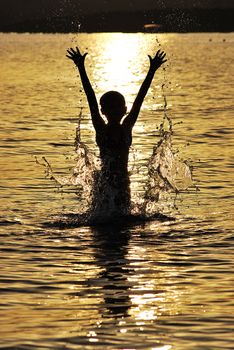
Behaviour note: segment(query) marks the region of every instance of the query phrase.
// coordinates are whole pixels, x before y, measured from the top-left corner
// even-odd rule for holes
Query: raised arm
[[[148,55],[150,62],[150,66],[147,74],[145,79],[142,84],[137,95],[130,111],[128,115],[123,122],[123,125],[129,128],[133,127],[136,121],[141,108],[142,104],[150,86],[156,71],[161,65],[167,61],[165,58],[166,54],[162,51],[158,50],[154,58]]]
[[[88,53],[81,54],[79,49],[77,46],[76,49],[71,48],[67,50],[68,54],[66,56],[74,62],[78,69],[84,90],[87,97],[88,102],[94,127],[96,130],[104,125],[104,121],[101,116],[99,112],[98,104],[96,98],[95,93],[92,87],[86,72],[84,61],[87,54]]]

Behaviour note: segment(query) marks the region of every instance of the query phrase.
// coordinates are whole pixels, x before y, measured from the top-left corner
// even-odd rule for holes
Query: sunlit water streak
[[[0,342],[3,349],[127,349],[233,349],[233,309],[233,192],[233,83],[231,79],[233,68],[233,34],[218,34],[158,35],[156,40],[155,35],[126,34],[40,35],[1,35],[1,135],[1,232],[1,265]],[[168,105],[167,113],[173,122],[173,150],[178,149],[181,158],[190,160],[194,167],[194,179],[200,190],[185,193],[177,199],[178,210],[172,213],[177,220],[162,222],[156,221],[139,225],[71,228],[66,230],[42,227],[41,223],[50,215],[70,211],[75,212],[80,204],[72,189],[67,193],[58,191],[49,179],[45,179],[42,168],[34,160],[45,155],[59,176],[64,176],[74,169],[74,138],[79,110],[83,106],[82,139],[92,152],[97,154],[92,127],[85,100],[76,73],[64,56],[66,48],[79,42],[82,48],[90,53],[88,67],[90,76],[96,87],[98,95],[112,87],[107,84],[110,54],[105,47],[121,40],[137,44],[137,51],[132,50],[129,69],[125,70],[125,60],[121,61],[122,70],[129,73],[125,82],[111,76],[116,88],[124,93],[130,106],[147,69],[147,56],[159,42],[170,58],[166,71],[158,72],[135,129],[133,147],[140,170],[132,177],[134,192],[141,191],[142,178],[147,177],[148,161],[154,146],[160,140],[159,131],[164,114],[163,83]],[[100,57],[99,52],[105,52],[107,63]]]

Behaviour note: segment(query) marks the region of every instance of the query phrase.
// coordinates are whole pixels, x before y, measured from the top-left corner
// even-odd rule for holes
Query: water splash
[[[159,129],[160,140],[153,148],[152,154],[147,164],[148,174],[147,180],[145,188],[144,201],[141,209],[145,215],[151,215],[157,212],[170,214],[173,208],[175,208],[175,202],[176,198],[179,193],[188,189],[193,185],[192,174],[192,168],[188,165],[186,161],[180,159],[178,152],[174,151],[172,142],[173,134],[173,126],[172,119],[168,116],[167,109],[167,100],[163,89],[164,85],[162,86],[164,101],[164,117]]]
[[[185,161],[181,160],[178,153],[173,150],[173,123],[167,112],[167,100],[162,86],[164,101],[164,116],[159,128],[160,139],[153,148],[152,154],[148,161],[147,167],[148,171],[144,194],[138,196],[137,200],[132,200],[130,212],[126,204],[126,208],[122,208],[122,213],[125,219],[127,218],[149,219],[155,217],[165,217],[162,215],[170,215],[175,207],[175,199],[179,193],[188,189],[192,184],[192,175],[191,168]],[[44,158],[44,165],[48,176],[61,188],[68,186],[73,186],[79,201],[83,205],[79,206],[78,213],[67,214],[64,219],[70,223],[77,224],[85,223],[90,224],[104,222],[113,220],[112,205],[112,199],[114,198],[113,189],[108,192],[108,186],[109,178],[107,174],[100,170],[100,161],[98,157],[90,151],[85,143],[81,139],[80,126],[82,118],[82,108],[78,117],[78,122],[76,130],[75,143],[76,163],[71,175],[64,177],[58,176],[54,173],[52,168],[48,161]],[[103,205],[102,192],[108,193],[108,201],[107,205]]]
[[[52,166],[46,157],[42,157],[42,161],[39,161],[36,157],[36,162],[41,165],[45,168],[45,176],[54,182],[59,191],[64,192],[66,187],[72,188],[72,192],[77,195],[79,204],[78,207],[79,214],[87,214],[87,217],[90,210],[91,204],[92,202],[93,190],[96,176],[95,175],[100,167],[100,163],[98,158],[90,151],[85,143],[81,141],[80,129],[80,125],[82,117],[82,107],[81,109],[78,118],[76,130],[74,146],[75,150],[75,156],[74,160],[76,164],[72,169],[71,175],[64,176],[60,176],[55,173]]]

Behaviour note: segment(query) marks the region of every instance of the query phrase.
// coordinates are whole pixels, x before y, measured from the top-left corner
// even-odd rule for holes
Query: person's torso
[[[132,131],[120,124],[119,125],[111,126],[107,124],[101,130],[96,133],[96,141],[98,146],[100,150],[100,157],[103,163],[111,160],[116,163],[116,166],[122,168],[122,167],[127,168],[129,149],[132,142],[132,137],[131,132]]]

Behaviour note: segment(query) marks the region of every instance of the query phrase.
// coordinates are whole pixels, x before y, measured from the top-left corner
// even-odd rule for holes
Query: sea
[[[233,349],[234,304],[233,251],[233,213],[234,152],[233,147],[234,33],[110,33],[34,34],[0,33],[1,80],[0,177],[1,208],[0,217],[0,348],[11,350],[81,349],[130,350],[204,350]],[[87,168],[86,153],[77,152],[77,133],[79,143],[89,154],[98,159],[98,151],[87,102],[76,67],[66,56],[66,50],[77,45],[83,53],[88,52],[86,59],[87,72],[98,99],[108,90],[117,90],[125,96],[129,111],[149,66],[148,54],[152,56],[160,49],[166,52],[168,60],[156,73],[133,131],[133,142],[130,152],[129,168],[132,198],[135,206],[143,200],[150,200],[149,207],[163,214],[163,220],[159,216],[152,219],[112,222],[91,225],[88,221],[71,225],[64,221],[68,212],[78,217],[87,206],[90,182],[81,182],[89,177],[93,169]],[[162,151],[164,174],[157,183],[152,185],[152,156],[168,136],[170,141]],[[69,183],[79,162],[84,157],[75,182]],[[156,195],[145,196],[146,190],[159,185]],[[177,180],[176,165],[185,172]],[[159,168],[153,167],[155,177]],[[175,184],[165,187],[165,183]]]

